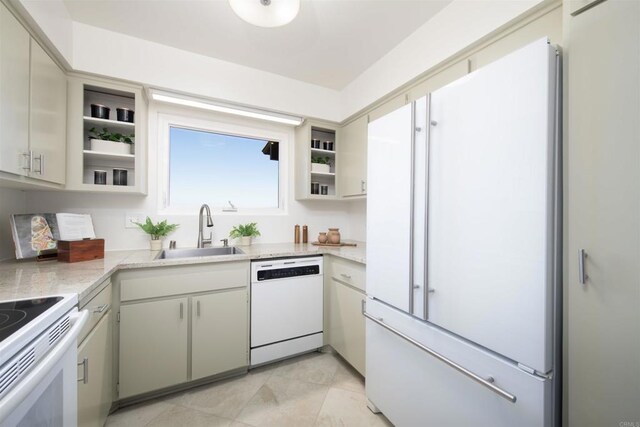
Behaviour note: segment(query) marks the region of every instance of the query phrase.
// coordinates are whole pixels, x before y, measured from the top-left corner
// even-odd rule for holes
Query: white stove
[[[0,302],[0,426],[37,425],[76,426],[77,422],[76,362],[77,356],[77,338],[88,317],[87,311],[79,312],[76,307],[78,300],[76,294],[52,296],[31,299]]]

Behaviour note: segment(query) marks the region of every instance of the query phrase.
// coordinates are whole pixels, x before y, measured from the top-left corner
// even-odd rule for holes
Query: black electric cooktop
[[[58,302],[64,297],[50,297],[48,298],[0,302],[0,343],[18,330],[43,313]]]

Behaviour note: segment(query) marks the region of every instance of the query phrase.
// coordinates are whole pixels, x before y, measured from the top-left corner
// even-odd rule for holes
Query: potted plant
[[[94,151],[122,154],[132,154],[132,149],[134,142],[134,134],[126,135],[118,133],[112,133],[107,128],[103,128],[101,132],[94,127],[89,130],[89,137],[91,145],[91,150]]]
[[[162,238],[163,238],[175,230],[178,226],[178,224],[168,224],[166,220],[154,224],[149,217],[147,217],[145,223],[134,222],[134,224],[138,225],[143,231],[151,236],[150,247],[151,250],[162,250]]]
[[[241,224],[233,227],[229,235],[232,238],[236,239],[240,239],[240,244],[246,246],[251,245],[251,241],[252,237],[259,236],[261,235],[258,229],[256,223],[250,223],[246,224]]]
[[[330,171],[330,157],[326,156],[311,156],[311,168],[312,172],[316,172],[329,173]]]

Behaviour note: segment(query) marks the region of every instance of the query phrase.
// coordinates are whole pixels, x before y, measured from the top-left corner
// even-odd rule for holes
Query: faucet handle
[[[226,238],[224,239],[219,240],[222,242],[223,242],[223,246],[226,247],[228,246],[228,239]]]

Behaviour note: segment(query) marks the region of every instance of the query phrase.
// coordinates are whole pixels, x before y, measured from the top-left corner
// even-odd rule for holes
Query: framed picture
[[[38,214],[19,214],[11,215],[11,225],[16,254],[16,259],[32,258],[57,252],[57,242],[60,238],[56,215],[52,213],[42,213]]]

